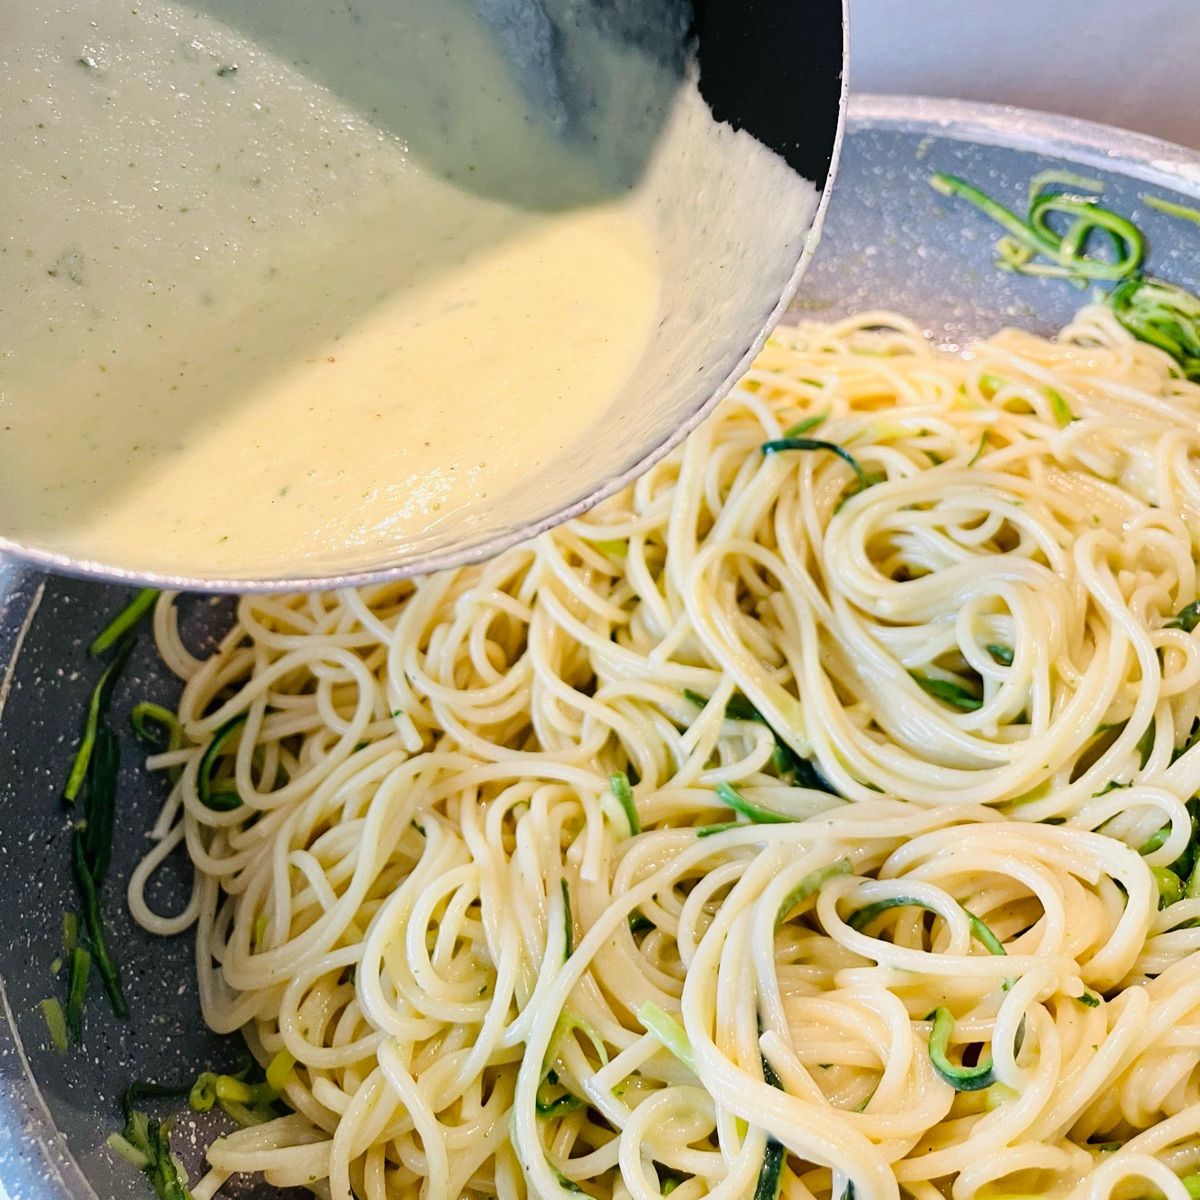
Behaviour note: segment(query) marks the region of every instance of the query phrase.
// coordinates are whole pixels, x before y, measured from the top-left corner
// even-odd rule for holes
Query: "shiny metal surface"
[[[63,1060],[51,1050],[37,1001],[63,990],[48,969],[58,951],[60,916],[71,900],[67,845],[69,818],[57,800],[83,704],[96,674],[83,647],[124,598],[122,590],[77,580],[50,578],[0,560],[0,662],[9,664],[0,682],[0,909],[0,1196],[18,1200],[119,1200],[150,1195],[142,1177],[107,1151],[103,1138],[119,1125],[118,1096],[132,1078],[186,1079],[203,1066],[229,1064],[234,1050],[202,1030],[194,991],[189,938],[159,941],[140,933],[123,912],[121,885],[141,849],[162,791],[142,769],[133,740],[123,739],[122,791],[108,908],[127,975],[135,1019],[125,1026],[112,1019],[97,989],[88,1007],[86,1046]],[[990,262],[995,231],[972,210],[933,193],[925,180],[934,169],[953,170],[1018,203],[1033,171],[1065,162],[1103,175],[1113,207],[1134,214],[1150,236],[1152,271],[1195,288],[1200,285],[1200,233],[1148,209],[1139,198],[1148,191],[1194,203],[1200,198],[1200,154],[1099,126],[1015,110],[905,98],[863,97],[854,104],[839,179],[822,243],[795,309],[826,316],[890,304],[915,314],[942,341],[952,345],[1010,322],[1047,332],[1068,318],[1085,296],[1064,283],[998,274]],[[123,728],[132,702],[147,697],[169,702],[178,689],[156,665],[146,636],[114,697],[113,722]],[[228,618],[228,602],[197,596],[184,605],[184,630],[196,649]],[[212,1128],[196,1130],[183,1113],[175,1141],[193,1167]],[[277,1193],[252,1186],[238,1195],[277,1198]],[[181,876],[163,880],[164,890],[179,895]]]

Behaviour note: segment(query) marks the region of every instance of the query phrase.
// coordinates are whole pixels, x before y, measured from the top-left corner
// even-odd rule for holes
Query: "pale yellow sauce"
[[[221,20],[169,2],[139,7],[136,0],[42,0],[10,9],[3,19],[0,149],[9,176],[0,198],[0,533],[19,542],[119,567],[203,577],[271,577],[369,566],[452,527],[463,534],[495,498],[532,485],[538,467],[586,439],[636,365],[656,320],[661,270],[650,232],[627,198],[627,180],[588,177],[588,157],[557,140],[551,119],[540,124],[465,4],[442,0],[369,0],[367,18],[410,21],[412,55],[398,54],[393,108],[365,114],[328,83]],[[557,182],[559,203],[539,212],[512,194],[534,170]],[[352,82],[371,66],[347,56],[340,66]],[[473,187],[476,156],[494,182]],[[418,122],[421,138],[406,138],[397,118]],[[512,179],[496,174],[511,157]]]
[[[182,559],[239,569],[273,565],[280,550],[315,556],[395,544],[427,535],[500,489],[517,487],[585,432],[635,365],[654,306],[653,254],[645,231],[622,212],[602,210],[537,227],[430,283],[386,298],[340,337],[243,394],[236,407],[192,424],[185,442],[77,534],[113,557],[139,545],[150,563],[154,548],[145,536],[147,508],[153,497],[155,526],[165,535],[160,565]]]

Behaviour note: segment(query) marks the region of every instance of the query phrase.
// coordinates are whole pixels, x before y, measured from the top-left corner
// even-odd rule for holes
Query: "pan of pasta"
[[[970,104],[866,97],[853,110],[825,237],[798,300],[729,397],[678,448],[591,511],[483,563],[359,589],[221,598],[105,588],[6,568],[0,783],[3,905],[0,1181],[16,1197],[319,1197],[323,1200],[899,1200],[1186,1200],[1200,1191],[1200,156],[1084,123]]]

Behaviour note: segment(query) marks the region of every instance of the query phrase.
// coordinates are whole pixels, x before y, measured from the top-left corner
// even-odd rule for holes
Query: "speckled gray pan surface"
[[[76,581],[46,579],[0,562],[0,662],[9,664],[0,689],[0,983],[0,1195],[16,1200],[114,1199],[149,1195],[141,1176],[106,1150],[103,1139],[119,1124],[118,1095],[131,1078],[182,1079],[204,1065],[230,1063],[237,1049],[204,1032],[193,988],[190,939],[152,940],[134,927],[124,911],[123,888],[161,797],[161,784],[142,771],[137,746],[125,737],[116,851],[106,905],[127,979],[134,1018],[125,1025],[112,1019],[97,988],[88,1008],[85,1047],[62,1059],[51,1049],[37,1001],[64,988],[49,972],[59,950],[61,914],[73,902],[67,855],[69,818],[58,798],[82,707],[97,673],[83,647],[125,597],[121,591]],[[1064,161],[1103,176],[1111,205],[1134,216],[1150,235],[1152,271],[1193,287],[1200,285],[1200,230],[1148,210],[1141,197],[1148,191],[1182,200],[1200,197],[1200,155],[1101,127],[1015,111],[910,99],[861,98],[856,104],[821,247],[802,290],[799,308],[825,317],[885,304],[912,312],[941,340],[955,344],[1009,322],[1048,332],[1067,318],[1083,297],[1066,284],[997,274],[991,264],[994,229],[974,211],[934,194],[926,184],[930,172],[941,169],[964,175],[1019,207],[1031,174]],[[145,635],[130,668],[114,696],[114,722],[124,726],[131,703],[146,696],[170,703],[177,688],[156,665]],[[199,649],[228,616],[229,603],[202,598],[186,605],[185,633]],[[161,882],[163,903],[184,886],[179,863]],[[181,1136],[185,1157],[196,1164],[198,1151]],[[251,1183],[240,1195],[270,1195]]]

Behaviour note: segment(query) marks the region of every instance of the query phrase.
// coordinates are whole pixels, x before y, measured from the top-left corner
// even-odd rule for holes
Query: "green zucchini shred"
[[[72,1041],[77,1045],[82,1041],[83,1031],[83,1010],[91,962],[91,956],[87,949],[81,946],[75,946],[68,960],[68,995],[65,1010],[65,1020]]]
[[[685,1030],[678,1022],[653,1002],[647,1001],[638,1010],[636,1016],[638,1021],[646,1031],[653,1035],[662,1045],[691,1071],[697,1073],[693,1051]]]
[[[544,1119],[552,1119],[577,1111],[585,1102],[579,1097],[560,1085],[558,1074],[551,1068],[544,1076],[535,1094],[535,1106],[538,1116]],[[552,1098],[545,1094],[547,1087],[559,1086],[563,1094]]]
[[[126,1020],[130,1015],[128,1002],[124,994],[119,967],[108,946],[95,886],[78,852],[75,857],[76,876],[79,887],[84,896],[83,908],[85,927],[97,969],[114,1013],[119,1019]]]
[[[720,823],[697,827],[695,831],[697,838],[704,838],[717,835],[739,827],[743,827],[743,823],[735,821],[731,822]]]
[[[1136,339],[1159,348],[1173,359],[1186,379],[1200,381],[1200,297],[1183,287],[1142,274],[1146,238],[1133,221],[1099,204],[1097,196],[1050,190],[1053,184],[1078,184],[1079,180],[1066,174],[1042,172],[1032,178],[1026,216],[1022,218],[977,187],[955,176],[938,172],[928,182],[938,193],[970,202],[1005,231],[996,244],[996,265],[1002,269],[1036,275],[1063,277],[1082,287],[1087,280],[1106,281],[1114,285],[1104,300],[1118,321]],[[1191,221],[1200,220],[1199,209],[1149,194],[1141,196],[1149,208]],[[1098,258],[1088,252],[1093,235],[1112,248],[1112,258]],[[1061,234],[1052,225],[1051,218],[1068,218],[1068,224]]]
[[[185,744],[182,727],[175,713],[152,701],[141,701],[132,708],[130,715],[130,723],[134,733],[142,742],[157,750],[178,750]]]
[[[1181,287],[1164,281],[1147,277],[1135,276],[1122,282],[1111,291],[1106,301],[1119,322],[1137,339],[1164,351],[1179,365],[1185,378],[1194,381],[1200,380],[1200,297]]]
[[[930,185],[941,194],[970,202],[1005,231],[997,243],[997,267],[1026,274],[1062,277],[1078,283],[1087,280],[1119,281],[1139,270],[1145,254],[1145,238],[1133,222],[1098,203],[1096,198],[1049,190],[1048,184],[1061,181],[1043,177],[1028,200],[1027,215],[1023,218],[966,180],[941,172],[930,177]],[[1114,251],[1111,259],[1098,258],[1087,252],[1093,235],[1100,235]],[[1065,232],[1058,234],[1051,224],[1051,216],[1071,218]]]
[[[1200,208],[1182,204],[1151,194],[1144,194],[1141,198],[1148,207],[1165,214],[1200,224]]]
[[[1156,737],[1156,723],[1152,720],[1140,737],[1135,747],[1139,756],[1140,769],[1145,769],[1151,755]]]
[[[145,588],[138,591],[133,598],[94,639],[89,648],[91,656],[98,657],[115,645],[127,634],[136,627],[154,606],[160,594],[159,589]]]
[[[69,1047],[68,1031],[64,1011],[60,1002],[56,997],[51,997],[40,1000],[39,1004],[53,1048],[60,1054],[66,1054]]]
[[[763,1162],[753,1195],[753,1200],[776,1200],[780,1194],[782,1185],[782,1174],[787,1154],[786,1147],[773,1137],[767,1137]]]
[[[565,877],[560,877],[560,883],[563,906],[564,944],[564,962],[569,959],[574,949],[574,928],[569,885]]]
[[[772,764],[779,778],[786,783],[836,796],[840,795],[812,762],[798,755],[750,701],[739,693],[734,693],[726,705],[725,714],[726,719],[752,721],[763,725],[770,731],[775,741],[775,749],[772,756]],[[703,708],[709,703],[708,699],[686,688],[683,695],[697,707]]]
[[[861,487],[870,486],[867,473],[855,457],[843,447],[833,442],[804,437],[786,436],[779,439],[774,439],[763,444],[761,449],[764,456],[770,456],[780,452],[797,451],[823,451],[835,454],[851,467]]]
[[[951,1063],[947,1056],[949,1040],[954,1028],[954,1019],[946,1008],[940,1006],[927,1019],[932,1021],[929,1045],[930,1058],[935,1071],[942,1079],[957,1091],[970,1092],[987,1089],[995,1080],[991,1057],[971,1068]]]
[[[196,784],[198,798],[203,805],[213,811],[231,811],[241,806],[242,801],[236,790],[222,789],[215,785],[212,777],[220,757],[229,742],[247,722],[248,713],[241,713],[232,718],[217,729],[203,752],[198,768]]]
[[[1159,898],[1159,910],[1169,907],[1184,898],[1184,888],[1182,880],[1171,869],[1164,867],[1152,867],[1151,871],[1157,887]]]
[[[765,809],[747,800],[729,784],[723,781],[716,784],[716,794],[723,804],[746,818],[753,823],[766,824],[794,823],[791,818]]]
[[[673,1192],[687,1180],[684,1176],[671,1172],[663,1171],[658,1172],[660,1195],[665,1197]]]
[[[815,893],[831,878],[852,873],[849,859],[842,858],[829,865],[815,870],[804,877],[787,895],[777,911],[776,920],[777,926],[783,922],[796,906]]]
[[[133,633],[127,633],[118,645],[111,660],[102,673],[91,694],[85,713],[79,741],[62,794],[64,802],[71,804],[75,802],[85,784],[98,730],[107,710],[113,688],[132,650],[135,639]]]
[[[1164,627],[1173,628],[1180,628],[1187,633],[1192,633],[1200,623],[1200,600],[1196,600],[1186,606],[1174,617],[1164,622]]]
[[[141,1158],[140,1168],[147,1177],[158,1200],[192,1200],[186,1174],[170,1147],[170,1122],[152,1119],[142,1111],[126,1106],[125,1126],[120,1134],[109,1139],[109,1144],[130,1161],[136,1163],[135,1157],[124,1152],[123,1147],[127,1147]]]
[[[960,685],[951,681],[928,677],[918,672],[910,671],[909,674],[922,690],[931,696],[963,711],[976,711],[982,707],[984,701]]]
[[[1071,409],[1063,396],[1056,390],[1047,387],[1047,395],[1049,399],[1052,413],[1060,428],[1064,428],[1078,419]]]
[[[636,836],[642,831],[634,797],[627,775],[623,772],[615,772],[609,776],[610,789],[623,810],[629,829],[630,836]]]
[[[828,417],[829,413],[822,413],[809,416],[784,431],[783,438],[788,439],[800,437],[821,425]]]
[[[853,913],[846,923],[857,932],[862,932],[876,917],[893,908],[914,907],[940,915],[936,908],[915,897],[895,896],[871,903]],[[1005,948],[986,923],[960,903],[959,907],[967,918],[973,936],[993,955],[1006,956]]]
[[[1139,855],[1145,856],[1157,850],[1163,846],[1169,837],[1170,831],[1170,827],[1164,827],[1155,831],[1138,850]]]
[[[628,921],[630,932],[635,934],[653,929],[656,927],[653,922],[640,911],[635,909],[629,916]]]
[[[87,862],[97,888],[103,884],[110,863],[115,815],[117,782],[119,769],[119,749],[116,737],[105,724],[98,729],[93,755],[89,764],[88,779],[83,810],[83,819],[80,824]]]
[[[233,1075],[206,1071],[201,1073],[186,1091],[189,1108],[196,1112],[206,1112],[216,1106],[244,1127],[261,1124],[278,1116],[275,1105],[294,1069],[295,1059],[289,1052],[282,1050],[273,1057],[264,1072],[260,1071],[257,1063],[252,1062]],[[167,1091],[163,1095],[175,1095],[176,1091]]]

